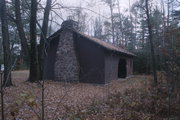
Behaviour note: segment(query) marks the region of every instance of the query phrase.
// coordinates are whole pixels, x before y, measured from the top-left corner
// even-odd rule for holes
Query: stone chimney
[[[78,30],[78,22],[75,21],[71,19],[69,19],[65,21],[61,24],[62,29],[63,28],[67,28],[75,30]]]

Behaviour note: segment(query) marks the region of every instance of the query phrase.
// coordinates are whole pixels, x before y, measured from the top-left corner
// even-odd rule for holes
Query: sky
[[[109,6],[102,1],[104,0],[57,0],[55,1],[63,6],[68,7],[77,7],[81,6],[83,8],[87,8],[90,10],[84,10],[88,16],[89,21],[88,25],[91,25],[93,20],[91,19],[94,19],[100,15],[97,14],[100,14],[104,21],[105,20],[109,20],[110,22],[110,11]],[[54,31],[60,29],[60,26],[62,22],[68,18],[68,16],[72,15],[72,11],[65,9],[63,10],[57,9],[55,10],[57,14],[53,13],[53,20],[57,22],[59,24],[53,24],[53,27]],[[129,15],[129,4],[130,6],[135,2],[139,0],[119,0],[119,4],[121,13],[126,14],[124,15]],[[158,5],[160,8],[161,4],[161,0],[153,0],[153,5]],[[114,12],[117,12],[117,8],[116,9],[115,7]],[[61,17],[61,18],[59,17],[60,15]],[[63,20],[61,19],[62,17],[63,19]],[[56,0],[52,0],[54,1]],[[95,12],[92,12],[93,11]]]
[[[57,2],[64,6],[69,7],[77,7],[81,6],[83,8],[87,8],[90,10],[85,10],[85,11],[88,15],[89,18],[87,19],[94,19],[100,15],[97,14],[100,14],[102,18],[102,16],[104,16],[103,19],[107,20],[111,20],[109,19],[110,17],[110,10],[108,6],[103,2],[101,1],[103,0],[57,0]],[[121,12],[126,13],[128,14],[129,2],[130,1],[130,4],[134,3],[137,0],[120,0],[119,1]],[[56,13],[60,14],[65,21],[68,17],[68,16],[72,14],[72,12],[67,10],[56,10]],[[58,16],[59,15],[53,14],[54,18],[54,20],[60,24],[62,23],[62,19]],[[60,26],[56,24],[55,23],[53,28],[56,30],[59,29]],[[92,23],[87,23],[90,24]],[[93,11],[95,12],[92,12]]]
[[[107,17],[110,12],[109,7],[102,1],[104,0],[59,0],[63,2],[60,2],[66,6],[79,6],[81,5],[82,7],[86,7],[101,14],[107,15]],[[136,0],[119,0],[121,11],[125,11],[124,10],[129,8],[129,1],[132,3]]]

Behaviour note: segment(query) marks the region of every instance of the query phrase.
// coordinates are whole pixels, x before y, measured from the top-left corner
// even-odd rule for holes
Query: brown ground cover
[[[86,109],[89,105],[91,105],[97,101],[101,101],[102,102],[107,100],[108,96],[114,93],[124,93],[127,89],[136,88],[140,88],[143,83],[144,85],[144,83],[148,77],[149,76],[135,76],[128,79],[124,79],[114,80],[112,83],[105,85],[86,84],[82,83],[67,83],[51,81],[46,81],[45,84],[45,118],[48,120],[52,120],[52,119],[56,120],[60,118],[69,118],[68,113],[67,115],[68,112],[77,111],[81,110],[82,111]],[[5,89],[5,101],[4,99],[5,105],[5,110],[6,118],[8,119],[12,119],[13,115],[18,120],[36,120],[41,114],[41,87],[39,84],[26,82],[28,78],[28,71],[14,71],[12,74],[12,79],[14,86]]]

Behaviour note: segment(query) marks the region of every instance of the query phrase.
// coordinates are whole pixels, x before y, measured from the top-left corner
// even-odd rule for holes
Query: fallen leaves
[[[83,113],[98,113],[100,112],[103,116],[103,112],[101,112],[101,108],[106,110],[110,107],[106,105],[100,107],[90,108],[93,110],[88,111],[86,108],[91,105],[95,106],[100,104],[106,101],[109,96],[110,95],[118,92],[122,93],[131,88],[139,88],[142,84],[144,80],[144,76],[136,76],[125,80],[126,79],[115,80],[111,83],[107,85],[98,85],[79,83],[67,83],[51,81],[45,81],[45,118],[48,120],[52,120],[72,118],[75,120],[74,113],[78,113],[80,111]],[[6,89],[5,92],[5,111],[7,119],[11,119],[10,111],[14,111],[13,116],[14,113],[17,119],[26,120],[38,120],[41,113],[41,87],[36,83],[32,83],[26,82],[28,75],[28,71],[17,71],[13,73],[13,82],[14,86]],[[11,105],[18,105],[18,110],[10,110]],[[109,117],[104,119],[108,119],[113,118],[114,114],[109,113]],[[116,105],[117,105],[119,101],[115,101]],[[86,119],[92,119],[87,117]],[[113,106],[115,109],[115,105],[113,105]],[[80,119],[78,117],[76,119]]]

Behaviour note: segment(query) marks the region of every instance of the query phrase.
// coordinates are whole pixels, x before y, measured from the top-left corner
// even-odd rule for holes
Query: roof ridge
[[[62,28],[60,29],[51,35],[48,39],[51,41],[51,39],[52,39],[60,34],[58,33],[65,29],[71,30],[72,31],[83,36],[84,37],[85,37],[90,40],[100,45],[109,50],[115,51],[126,54],[132,56],[136,56],[136,55],[130,52],[126,49],[120,46],[117,46],[111,43],[106,42],[100,39],[96,38],[92,36],[90,36],[84,33],[78,31],[74,29],[66,28]]]
[[[103,47],[116,51],[123,53],[125,53],[129,55],[135,56],[136,55],[130,52],[126,49],[120,46],[117,46],[111,43],[106,42],[100,39],[94,37],[78,31],[74,31],[77,33],[95,42],[101,45],[101,46],[105,46]]]

